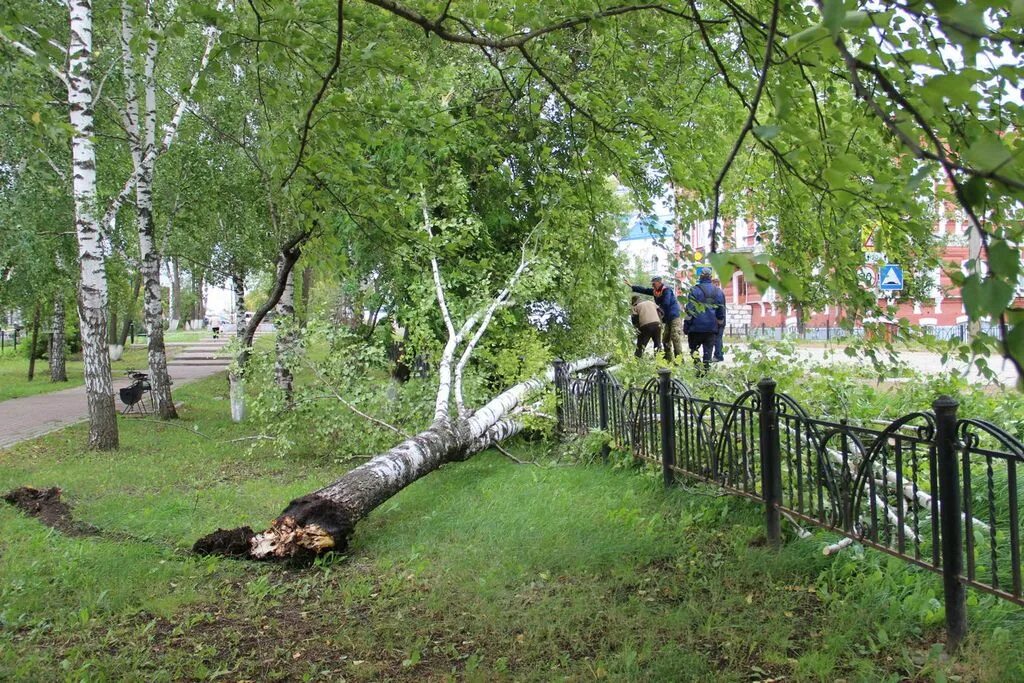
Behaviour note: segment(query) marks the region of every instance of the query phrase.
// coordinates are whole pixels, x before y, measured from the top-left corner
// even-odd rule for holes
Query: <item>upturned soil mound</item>
[[[248,526],[228,530],[218,529],[214,532],[196,541],[193,547],[193,552],[205,555],[221,555],[231,557],[247,557],[251,548],[251,541],[256,533]]]
[[[88,524],[77,522],[73,519],[70,506],[61,499],[61,490],[58,486],[42,490],[29,487],[21,487],[11,491],[3,497],[6,502],[18,508],[26,514],[37,519],[44,524],[66,534],[75,536],[92,535],[99,533],[98,529]]]

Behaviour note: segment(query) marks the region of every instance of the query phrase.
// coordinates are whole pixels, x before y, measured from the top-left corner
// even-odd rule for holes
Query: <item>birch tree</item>
[[[553,380],[553,371],[510,387],[472,412],[463,407],[453,415],[453,370],[460,347],[465,357],[472,354],[473,346],[486,332],[494,310],[507,300],[510,292],[529,265],[525,258],[510,276],[500,292],[457,324],[453,316],[437,256],[431,256],[430,261],[435,300],[446,329],[446,341],[438,363],[438,376],[432,421],[428,427],[315,492],[292,501],[267,530],[256,534],[248,527],[228,531],[219,530],[197,541],[193,550],[202,553],[217,553],[244,556],[256,559],[277,559],[312,556],[329,550],[344,551],[358,521],[383,502],[411,483],[450,462],[463,460],[518,433],[522,426],[519,420],[528,396]],[[601,360],[595,357],[571,363],[568,371],[584,370]],[[429,211],[424,208],[423,230],[431,234]]]
[[[97,214],[96,159],[93,137],[92,22],[91,0],[68,0],[70,35],[68,50],[67,92],[72,132],[72,193],[75,209],[75,228],[78,240],[80,271],[79,299],[78,303],[89,420],[89,447],[102,450],[116,449],[118,445],[118,433],[108,346],[107,287],[101,229]]]

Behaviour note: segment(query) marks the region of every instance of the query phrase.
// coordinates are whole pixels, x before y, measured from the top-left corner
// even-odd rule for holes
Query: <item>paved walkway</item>
[[[69,389],[32,396],[0,401],[0,451],[24,440],[30,439],[87,419],[87,406],[84,385]],[[218,356],[228,339],[222,336],[219,340],[210,339],[190,344],[173,358],[168,364],[168,370],[176,388],[193,381],[208,377],[227,368],[230,359]],[[132,382],[128,377],[114,377],[115,401],[119,410],[123,407],[117,396],[117,389],[126,386]]]

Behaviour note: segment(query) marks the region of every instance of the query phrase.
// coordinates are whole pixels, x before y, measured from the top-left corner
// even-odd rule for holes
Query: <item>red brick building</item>
[[[770,290],[762,294],[752,285],[748,285],[741,272],[736,272],[730,281],[722,283],[729,309],[729,325],[734,328],[797,328],[797,312]],[[968,321],[959,290],[940,268],[924,276],[931,280],[927,296],[919,302],[902,301],[895,317],[923,327],[934,327],[949,334]],[[969,224],[962,210],[948,201],[938,201],[933,231],[945,262],[962,267],[969,258]],[[770,228],[760,226],[754,218],[741,216],[723,221],[720,250],[758,253],[764,250],[765,242],[773,238]],[[679,228],[676,241],[681,267],[677,274],[681,282],[692,281],[692,265],[685,261],[682,245],[689,245],[690,249],[707,254],[709,247],[710,219]],[[872,278],[872,287],[879,292],[879,304],[885,304],[886,296],[877,288],[878,269],[887,262],[885,255],[874,252],[870,240],[864,247],[863,263],[855,264],[856,255],[851,255],[851,267],[859,267]],[[834,306],[808,314],[805,327],[824,330],[835,327],[844,314]],[[1017,292],[1017,304],[1024,304],[1024,280]],[[905,280],[922,277],[920,273],[904,272]]]

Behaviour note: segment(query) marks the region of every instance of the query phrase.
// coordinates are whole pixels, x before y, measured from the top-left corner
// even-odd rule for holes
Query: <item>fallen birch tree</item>
[[[192,550],[202,554],[220,554],[257,559],[278,559],[310,557],[329,550],[344,551],[357,523],[379,505],[412,483],[450,462],[462,461],[518,433],[521,428],[519,417],[529,407],[523,402],[529,395],[554,380],[554,370],[509,388],[475,411],[467,409],[462,393],[462,375],[474,349],[486,330],[496,309],[508,303],[511,290],[530,265],[525,245],[520,263],[499,293],[487,303],[469,315],[458,328],[453,321],[436,257],[430,259],[436,300],[448,335],[438,365],[438,381],[433,419],[429,426],[317,491],[293,500],[267,530],[257,533],[248,527],[217,531],[196,541]],[[567,364],[566,371],[578,371],[593,366],[602,359],[594,357]],[[432,237],[429,213],[424,210],[425,231]],[[456,404],[453,416],[451,409],[453,399]],[[464,345],[463,354],[455,355]]]

